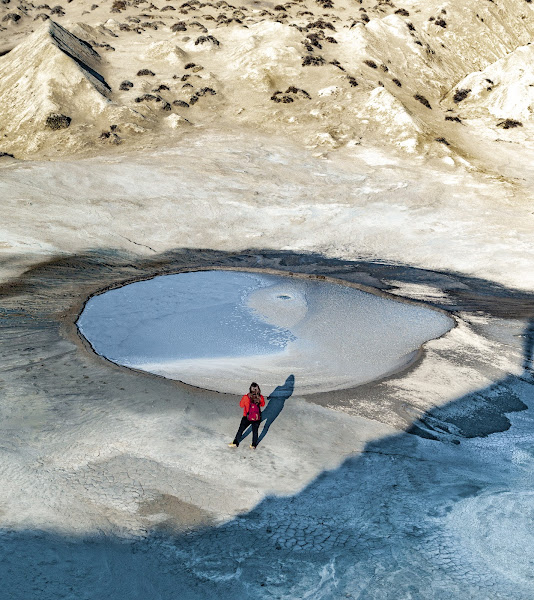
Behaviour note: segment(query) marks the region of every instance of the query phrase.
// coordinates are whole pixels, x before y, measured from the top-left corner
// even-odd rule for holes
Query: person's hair
[[[259,386],[256,382],[252,382],[249,389],[249,395],[251,399],[255,400],[259,400],[259,399],[261,395],[261,390]]]

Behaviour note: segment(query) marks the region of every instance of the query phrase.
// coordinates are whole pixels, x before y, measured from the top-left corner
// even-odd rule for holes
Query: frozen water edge
[[[446,333],[455,323],[450,317],[431,309],[381,297],[356,289],[326,282],[246,272],[216,270],[169,275],[127,285],[93,297],[88,302],[78,321],[79,328],[98,353],[119,364],[136,368],[211,390],[239,394],[253,378],[267,388],[273,388],[291,373],[295,378],[295,390],[300,393],[311,393],[350,388],[374,380],[401,369],[412,362],[422,344]]]

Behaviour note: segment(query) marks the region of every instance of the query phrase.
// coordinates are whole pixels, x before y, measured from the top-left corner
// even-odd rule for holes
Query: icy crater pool
[[[77,322],[78,328],[97,353],[118,364],[143,370],[207,389],[240,394],[255,379],[266,392],[284,383],[289,375],[294,375],[296,392],[313,393],[349,388],[380,378],[404,368],[414,360],[422,344],[443,334],[453,327],[453,320],[440,312],[421,306],[394,300],[326,281],[251,272],[214,270],[167,275],[126,285],[89,298]]]

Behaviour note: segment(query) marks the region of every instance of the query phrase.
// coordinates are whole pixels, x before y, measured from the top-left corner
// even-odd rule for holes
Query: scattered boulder
[[[503,129],[509,129],[523,126],[523,123],[519,121],[512,119],[506,119],[496,124],[498,125],[496,126]]]
[[[377,64],[374,61],[367,59],[362,62],[365,64],[365,65],[371,68],[376,69],[378,68]]]
[[[152,94],[146,93],[141,96],[136,98],[135,97],[135,102],[138,103],[150,101],[160,101],[157,96],[156,96]]]
[[[321,56],[308,55],[304,57],[302,62],[302,66],[320,66],[326,63],[325,59]]]
[[[290,103],[294,102],[294,98],[293,97],[288,95],[283,95],[282,91],[277,91],[271,96],[271,100],[277,103]]]
[[[12,21],[10,22],[16,23],[21,20],[21,15],[16,13],[9,13],[4,16],[2,20],[3,22],[7,22]]]
[[[54,130],[66,129],[70,126],[72,119],[65,115],[57,113],[53,113],[48,115],[45,122],[45,126],[49,129]]]
[[[108,131],[104,131],[100,134],[99,139],[103,141],[107,141],[115,145],[120,145],[123,141],[121,137],[117,134],[115,130],[112,130]]]
[[[468,96],[471,91],[470,89],[457,89],[454,94],[453,99],[454,103],[457,104],[463,101]]]
[[[427,98],[420,94],[416,94],[412,97],[429,109],[433,109],[432,108]]]
[[[127,6],[126,2],[123,0],[114,0],[114,1],[110,10],[110,12],[115,13],[119,13],[124,10],[126,10]]]
[[[183,21],[179,21],[171,26],[171,31],[174,32],[178,32],[187,31],[187,28],[184,22]]]
[[[206,43],[210,43],[214,46],[219,46],[220,42],[214,37],[210,35],[206,36],[199,36],[195,41],[195,45],[203,44]]]
[[[197,94],[199,97],[207,95],[216,95],[216,91],[209,87],[202,87],[197,93]]]

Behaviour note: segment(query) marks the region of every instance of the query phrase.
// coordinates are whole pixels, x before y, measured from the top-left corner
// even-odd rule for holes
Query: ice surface
[[[96,351],[115,362],[131,366],[139,366],[148,362],[219,357],[266,354],[279,350],[291,336],[290,332],[272,326],[253,316],[242,300],[252,290],[263,284],[261,279],[250,274],[213,272],[209,273],[197,272],[156,278],[129,285],[92,298],[87,304],[78,324],[85,336],[90,339]]]
[[[98,353],[119,364],[141,369],[204,388],[239,394],[253,378],[265,386],[272,386],[293,373],[297,391],[311,393],[347,388],[382,377],[406,366],[413,360],[422,344],[445,333],[454,325],[449,317],[428,308],[391,300],[352,288],[321,281],[234,271],[202,271],[160,277],[128,285],[91,298],[78,321],[79,328]]]

